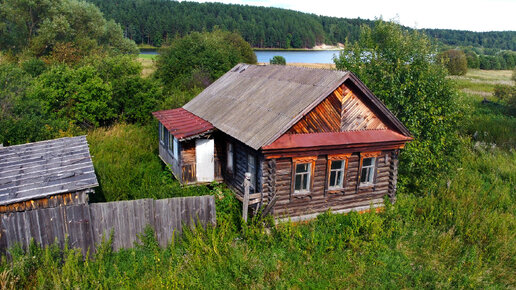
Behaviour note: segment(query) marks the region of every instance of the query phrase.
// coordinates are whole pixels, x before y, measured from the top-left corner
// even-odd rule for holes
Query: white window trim
[[[173,137],[173,155],[174,159],[179,160],[179,143],[177,138]]]
[[[374,177],[376,169],[376,161],[377,157],[375,156],[373,157],[365,157],[361,160],[360,173],[360,186],[369,186],[374,184]],[[362,177],[362,172],[364,168],[368,168],[368,178],[367,180],[363,182],[361,181],[363,176]],[[363,166],[363,161],[366,159],[370,159],[368,158],[372,159],[371,165],[365,166]]]
[[[159,123],[159,139],[160,143],[164,145],[165,143],[165,130],[164,130],[165,128],[162,123]]]
[[[329,174],[328,179],[329,177],[328,183],[332,182],[331,181],[331,176],[332,172],[337,172],[341,171],[342,176],[341,181],[339,185],[331,186],[333,185],[329,184],[328,189],[331,190],[339,190],[344,188],[344,182],[345,176],[346,164],[347,160],[345,159],[341,159],[343,160],[331,160],[330,163],[329,170]],[[333,163],[334,162],[342,162],[342,165],[340,169],[332,169],[331,166]]]
[[[312,175],[311,177],[312,169],[312,162],[304,162],[302,163],[300,162],[295,164],[294,170],[295,170],[293,183],[294,181],[294,193],[296,194],[309,193],[311,190],[311,181]],[[302,176],[306,175],[307,179],[307,188],[305,189],[296,190],[295,187],[295,183],[298,175]],[[307,172],[299,173],[297,171],[297,166],[302,164],[308,164]],[[301,187],[303,186],[303,182],[304,178],[302,178],[301,183]]]
[[[173,154],[174,148],[174,139],[175,139],[173,135],[169,132],[168,135],[168,140],[167,149],[170,154]]]
[[[256,190],[256,157],[251,154],[248,154],[247,167],[247,173],[248,171],[251,175],[251,180],[250,178],[251,184],[251,188],[255,190]],[[253,164],[251,167],[251,159]]]

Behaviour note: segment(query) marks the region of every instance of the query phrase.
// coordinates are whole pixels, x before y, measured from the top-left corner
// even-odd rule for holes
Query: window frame
[[[233,173],[234,171],[234,147],[233,143],[228,141],[227,143],[226,141],[226,168],[227,172]]]
[[[165,145],[165,128],[164,126],[160,121],[159,126],[159,140],[162,145]]]
[[[380,157],[381,152],[368,152],[366,153],[362,153],[360,157],[360,163],[358,175],[358,179],[357,181],[359,185],[359,187],[367,187],[374,186],[376,182],[376,179],[378,164],[377,165],[378,159],[379,155]],[[373,160],[371,164],[366,167],[371,168],[371,174],[369,175],[370,179],[369,181],[364,182],[360,181],[362,180],[362,171],[364,167],[363,165],[364,159],[368,159],[369,158],[373,158]]]
[[[313,190],[313,186],[315,166],[315,161],[317,160],[317,156],[313,156],[309,157],[293,158],[292,161],[292,167],[291,188],[291,192],[292,196],[301,196],[310,195]],[[301,190],[295,191],[295,183],[297,174],[296,170],[298,164],[309,164],[308,175],[309,180],[308,181],[308,188],[305,190]]]
[[[172,155],[173,155],[174,149],[174,140],[175,138],[169,131],[168,136],[167,151]]]
[[[248,171],[251,175],[250,181],[251,185],[251,189],[254,191],[256,191],[257,185],[257,162],[256,157],[252,154],[248,153],[247,156],[247,173]],[[251,164],[250,160],[252,160],[253,165],[251,169]]]
[[[177,160],[179,160],[179,143],[178,139],[174,136],[173,141],[173,157]]]
[[[340,191],[344,189],[346,185],[347,169],[348,169],[349,159],[351,155],[351,153],[346,154],[328,155],[327,174],[327,188],[328,192],[335,192]],[[331,186],[330,181],[331,183],[331,175],[332,171],[331,166],[334,161],[341,161],[343,162],[342,175],[342,184],[339,186]]]

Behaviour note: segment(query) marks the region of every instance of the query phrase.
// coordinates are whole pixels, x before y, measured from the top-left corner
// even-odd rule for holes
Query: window
[[[295,193],[308,192],[310,191],[311,168],[312,164],[310,163],[298,163],[300,164],[296,164],[295,171],[295,176],[294,191]]]
[[[178,154],[179,150],[179,144],[177,138],[173,138],[173,155],[176,160],[180,159],[179,158]]]
[[[250,179],[251,184],[251,188],[254,189],[256,188],[256,159],[253,155],[249,154],[248,155],[248,164],[247,173],[248,171],[251,175],[251,181]]]
[[[165,144],[165,128],[162,123],[159,123],[159,132],[160,142],[163,144]]]
[[[233,144],[229,142],[227,142],[226,150],[227,156],[227,163],[226,165],[227,171],[232,172],[233,172]]]
[[[348,158],[351,156],[351,153],[346,153],[344,154],[332,155],[328,155],[328,174],[327,178],[328,186],[328,190],[332,191],[333,190],[339,190],[344,188],[345,183]]]
[[[330,170],[329,185],[329,189],[338,189],[343,188],[344,175],[345,169],[345,160],[332,160],[334,161],[330,161]]]
[[[375,168],[376,157],[370,157],[366,158],[363,158],[362,161],[361,171],[360,180],[360,185],[366,185],[373,184],[373,180],[374,176]]]
[[[174,137],[173,135],[169,133],[168,136],[168,141],[167,148],[170,153],[173,154],[174,146]]]
[[[305,157],[293,158],[292,163],[292,192],[294,195],[301,194],[301,195],[311,193],[312,189],[313,178],[315,166],[315,161],[317,160],[317,156],[313,156],[311,157]]]

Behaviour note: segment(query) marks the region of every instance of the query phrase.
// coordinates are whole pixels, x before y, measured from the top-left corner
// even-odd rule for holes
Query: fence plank
[[[31,239],[43,246],[51,245],[57,239],[60,247],[64,247],[64,242],[67,236],[70,248],[80,248],[84,256],[88,251],[93,252],[100,243],[104,234],[109,238],[110,232],[114,230],[113,245],[114,250],[132,247],[148,224],[153,228],[160,246],[165,246],[170,243],[174,236],[182,233],[183,226],[188,226],[216,224],[216,216],[214,196],[199,196],[197,197],[186,197],[157,200],[148,199],[91,204],[84,204],[31,210],[22,212],[6,213],[0,214],[0,252],[6,253],[8,248],[12,247],[15,243],[20,243],[24,248],[28,247]]]

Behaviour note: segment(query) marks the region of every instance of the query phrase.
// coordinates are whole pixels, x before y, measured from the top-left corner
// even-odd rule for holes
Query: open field
[[[508,70],[490,70],[468,69],[467,75],[463,76],[450,76],[449,78],[454,80],[457,84],[457,88],[462,91],[468,93],[478,95],[485,97],[491,96],[494,91],[495,85],[503,84],[510,85],[515,82],[511,80],[512,72],[514,71]]]
[[[27,254],[20,250],[13,250],[13,264],[4,260],[0,262],[0,279],[7,285],[19,288],[222,288],[230,289],[255,288],[516,288],[516,152],[513,147],[501,145],[516,139],[516,118],[507,114],[502,103],[481,104],[483,97],[476,94],[461,93],[459,99],[464,111],[459,133],[464,137],[456,170],[446,177],[435,177],[435,182],[422,197],[408,192],[399,192],[396,204],[376,213],[337,215],[325,214],[313,221],[298,224],[286,223],[265,229],[256,221],[243,226],[233,218],[240,210],[231,198],[223,194],[226,190],[220,187],[180,188],[161,164],[157,152],[157,128],[120,125],[91,132],[88,137],[95,167],[103,190],[113,200],[120,198],[135,198],[152,192],[156,196],[172,196],[186,194],[192,189],[217,195],[217,227],[187,233],[164,249],[158,247],[151,232],[141,236],[141,243],[134,248],[113,253],[107,243],[90,259],[83,261],[80,254],[72,250],[40,249],[34,246]],[[464,78],[463,89],[484,91],[476,82]],[[505,81],[505,76],[496,77],[488,72],[479,72],[486,81]],[[469,140],[475,131],[481,134],[481,144]]]

